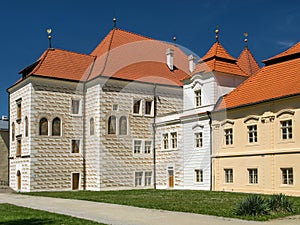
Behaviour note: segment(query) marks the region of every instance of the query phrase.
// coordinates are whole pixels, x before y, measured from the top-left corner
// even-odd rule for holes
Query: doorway
[[[73,173],[72,176],[72,190],[78,190],[79,188],[79,180],[80,174],[78,173]]]

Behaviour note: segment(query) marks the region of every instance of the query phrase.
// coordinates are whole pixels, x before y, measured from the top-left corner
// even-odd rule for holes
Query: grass
[[[76,199],[117,204],[127,205],[145,208],[169,210],[172,211],[189,212],[193,213],[219,216],[224,217],[237,218],[251,220],[258,220],[262,221],[286,216],[296,214],[300,214],[300,198],[294,197],[288,197],[294,203],[295,209],[295,213],[278,213],[256,217],[250,216],[239,216],[235,214],[237,204],[246,198],[250,194],[224,192],[204,191],[182,190],[127,190],[125,191],[104,191],[98,192],[88,191],[66,192],[44,192],[28,193],[29,195],[54,197],[72,199]]]
[[[40,224],[47,225],[68,225],[70,224],[75,225],[79,225],[83,224],[88,225],[105,225],[102,224],[86,220],[58,214],[46,212],[44,211],[31,209],[23,207],[16,206],[9,204],[0,204],[0,225],[37,225],[42,225]]]

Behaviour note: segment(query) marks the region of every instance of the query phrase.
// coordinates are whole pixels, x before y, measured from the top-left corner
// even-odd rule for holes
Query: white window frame
[[[71,99],[70,114],[73,116],[81,116],[82,114],[82,99],[80,98],[73,98]],[[79,103],[78,108],[78,113],[74,113],[73,110],[73,101],[77,101],[79,102],[78,105]]]
[[[144,172],[140,171],[135,171],[134,176],[134,186],[137,187],[143,186],[143,179],[144,175],[143,177]]]
[[[73,139],[71,139],[71,146],[70,153],[73,154],[80,154],[81,152],[82,147],[82,143],[81,139],[75,138]],[[79,141],[79,147],[78,145],[79,149],[78,152],[73,152],[73,144],[72,146],[73,142],[74,141]]]
[[[224,128],[224,142],[225,146],[230,146],[234,144],[233,140],[234,140],[233,132],[233,128],[229,127],[231,128]],[[229,132],[230,131],[232,132]]]
[[[195,105],[196,109],[197,107],[201,107],[202,105],[202,93],[201,89],[197,89],[199,90],[194,90],[194,95]]]
[[[196,169],[194,170],[195,176],[195,183],[203,183],[204,182],[203,171],[202,169]]]
[[[133,153],[134,155],[141,154],[142,154],[143,148],[143,140],[141,139],[134,139],[133,142]],[[135,144],[138,142],[140,142],[139,148],[140,146],[139,151],[136,150],[136,146],[139,146]]]
[[[256,168],[249,168],[247,169],[248,171],[249,184],[258,184],[258,169]]]
[[[162,136],[162,149],[167,150],[169,149],[169,133],[164,133]]]
[[[142,111],[143,101],[142,99],[133,99],[132,110],[133,115],[140,115],[138,116],[142,115]],[[134,112],[135,103],[139,101],[140,103],[139,108],[139,112],[138,113]]]
[[[173,131],[175,132],[170,132],[170,149],[177,149],[178,147],[178,135],[177,131]],[[175,136],[172,135],[175,134]],[[175,139],[175,143],[174,141]]]
[[[145,171],[144,174],[144,186],[151,186],[152,184],[152,171]]]
[[[147,116],[151,117],[154,116],[154,100],[152,99],[146,99],[145,101],[144,99],[145,110],[144,115]],[[148,102],[152,103],[151,104],[150,113],[146,113],[147,103]]]
[[[152,152],[152,141],[150,140],[144,140],[143,143],[144,144],[143,147],[143,153],[147,155],[151,154]],[[148,148],[150,149],[145,149]],[[150,146],[149,144],[150,142]]]
[[[195,148],[198,149],[203,148],[203,132],[201,131],[202,132],[198,132],[194,133],[195,143]],[[200,137],[197,136],[200,135]]]
[[[283,168],[279,168],[281,169],[281,184],[284,185],[294,185],[294,172],[293,167],[287,167]]]
[[[233,174],[233,168],[224,168],[224,182],[228,184],[232,184],[234,179]]]
[[[293,123],[292,119],[284,119],[286,120],[281,120],[280,123],[281,136],[281,140],[284,141],[293,140]],[[289,122],[292,124],[285,124],[284,126],[284,123],[289,123]]]
[[[247,125],[248,142],[249,144],[253,144],[258,142],[258,128],[257,124],[249,124],[251,125]]]

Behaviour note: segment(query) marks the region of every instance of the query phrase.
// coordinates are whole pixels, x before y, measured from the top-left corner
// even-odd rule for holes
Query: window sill
[[[163,149],[163,151],[176,151],[180,149],[177,148],[175,149]]]
[[[295,186],[295,184],[282,184],[278,187],[283,188],[294,188]]]
[[[70,116],[75,117],[82,117],[82,114],[72,114],[71,112]]]
[[[148,118],[153,118],[155,116],[151,114],[145,114],[144,116]]]
[[[144,115],[140,114],[134,113],[132,115],[135,117],[142,117]]]
[[[282,144],[295,143],[294,139],[281,139],[279,143],[278,141],[278,144]]]

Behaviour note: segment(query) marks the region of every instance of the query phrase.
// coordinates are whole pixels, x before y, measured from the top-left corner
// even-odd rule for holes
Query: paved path
[[[86,201],[78,200],[73,200],[54,198],[29,196],[14,194],[0,193],[0,203],[8,203],[20,206],[43,210],[56,213],[68,215],[100,222],[105,224],[114,225],[300,225],[300,216],[292,217],[279,220],[275,220],[267,222],[260,222],[248,221],[203,215],[187,213],[173,212],[161,210],[144,209],[135,207]]]

